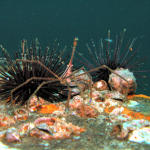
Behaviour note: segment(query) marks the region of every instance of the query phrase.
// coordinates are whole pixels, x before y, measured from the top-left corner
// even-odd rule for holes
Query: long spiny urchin
[[[134,73],[133,77],[141,68],[141,62],[138,58],[137,60],[137,53],[138,49],[134,43],[136,42],[137,38],[129,39],[129,40],[124,37],[125,35],[126,29],[125,29],[118,35],[116,35],[115,40],[112,39],[110,35],[110,30],[108,30],[108,33],[107,38],[103,39],[101,39],[97,42],[96,43],[92,40],[86,45],[87,47],[88,52],[86,55],[88,54],[88,56],[84,56],[79,53],[82,59],[81,63],[85,65],[88,69],[89,70],[103,65],[107,66],[113,70],[120,69],[125,69],[129,71],[127,72],[132,72]],[[97,70],[92,72],[91,73],[92,77],[94,81],[95,82],[100,80],[104,80],[105,81],[110,85],[109,79],[110,77],[111,71],[106,68],[101,68]],[[134,88],[136,87],[136,83],[134,83]],[[134,91],[135,93],[135,88]]]
[[[63,58],[64,51],[58,51],[58,49],[54,48],[49,49],[48,46],[45,51],[42,51],[42,50],[39,44],[36,39],[36,41],[32,43],[32,45],[28,48],[24,40],[22,43],[23,44],[22,51],[16,52],[12,59],[5,48],[3,48],[3,46],[0,47],[3,53],[4,58],[6,58],[6,61],[7,65],[1,65],[0,70],[1,77],[0,78],[0,98],[1,100],[5,100],[7,99],[10,103],[12,98],[14,103],[25,104],[28,100],[29,98],[43,81],[46,81],[46,77],[47,79],[52,81],[56,79],[56,80],[57,81],[46,84],[40,88],[36,94],[36,95],[45,99],[51,102],[55,102],[60,101],[67,98],[67,89],[66,85],[61,84],[61,83],[57,78],[57,77],[53,75],[61,76],[65,70],[67,65],[66,65],[68,57]],[[28,80],[33,77],[41,77],[41,81],[40,79],[34,79],[20,87],[15,90],[14,89]],[[54,75],[48,71],[38,63],[37,64],[37,60],[43,64],[54,73]],[[26,60],[33,61],[35,62],[17,61],[15,60],[20,59]]]

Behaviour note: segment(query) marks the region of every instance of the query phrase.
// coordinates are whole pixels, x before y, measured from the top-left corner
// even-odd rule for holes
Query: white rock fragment
[[[6,145],[1,142],[0,143],[0,150],[21,150],[18,148],[12,148]]]
[[[129,139],[130,141],[140,143],[150,144],[150,127],[143,127],[143,128],[136,130],[135,130],[130,134]]]

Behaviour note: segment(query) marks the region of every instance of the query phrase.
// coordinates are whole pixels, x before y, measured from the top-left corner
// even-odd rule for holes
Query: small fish
[[[107,42],[112,43],[113,41],[110,37],[110,28],[108,31],[108,34],[107,38],[103,39]]]
[[[112,43],[114,41],[111,39],[108,38],[104,39],[106,42]]]

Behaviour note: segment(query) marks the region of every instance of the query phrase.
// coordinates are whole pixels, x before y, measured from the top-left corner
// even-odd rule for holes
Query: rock
[[[107,81],[101,80],[96,82],[93,84],[93,86],[97,91],[101,91],[108,90],[108,86],[106,82]]]
[[[111,73],[109,77],[109,81],[108,82],[112,89],[118,91],[123,94],[131,94],[135,93],[137,85],[136,84],[136,79],[133,74],[133,73],[128,70],[128,69],[119,68],[115,70],[115,73],[117,74]],[[121,77],[117,76],[120,75]],[[122,76],[124,78],[121,78]],[[126,80],[128,81],[125,81]]]
[[[6,132],[6,138],[5,136],[6,141],[10,143],[11,142],[21,142],[20,135],[17,130],[16,128],[12,127],[13,128],[9,128]]]

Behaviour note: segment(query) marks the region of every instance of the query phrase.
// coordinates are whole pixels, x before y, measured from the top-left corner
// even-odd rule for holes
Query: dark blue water
[[[101,37],[105,37],[108,29],[111,29],[112,34],[119,33],[123,28],[127,28],[127,37],[140,37],[140,42],[136,44],[140,44],[140,58],[148,57],[145,63],[145,68],[150,70],[150,63],[149,58],[150,50],[149,46],[150,40],[150,0],[92,0],[42,0],[44,1],[38,0],[0,0],[0,42],[7,48],[9,52],[13,52],[20,47],[20,40],[24,38],[30,40],[36,37],[40,39],[42,45],[45,46],[51,41],[56,38],[61,39],[65,43],[70,44],[75,36],[78,36],[80,40],[78,50],[86,52],[86,48],[85,45],[91,38],[98,39]],[[148,87],[146,87],[148,96],[150,93]],[[150,81],[143,81],[149,85]],[[141,91],[143,93],[144,88],[142,88]]]

